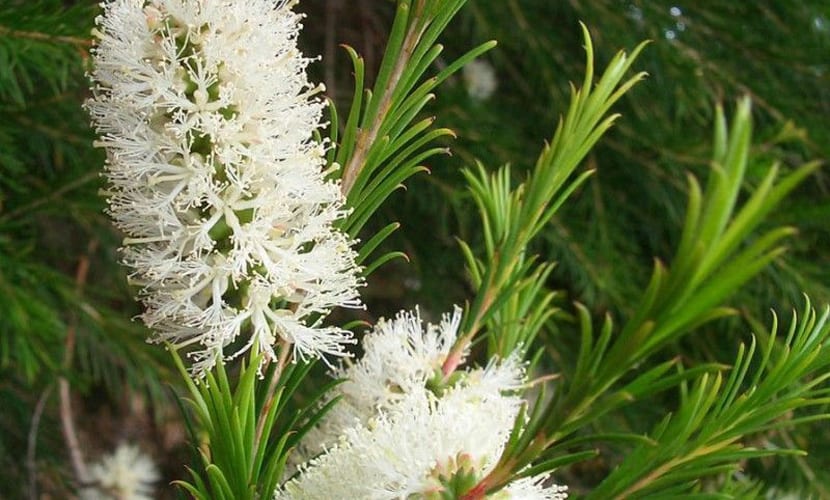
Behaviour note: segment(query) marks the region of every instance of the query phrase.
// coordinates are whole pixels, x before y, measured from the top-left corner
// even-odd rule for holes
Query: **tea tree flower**
[[[386,409],[408,394],[422,389],[433,379],[441,376],[440,369],[457,337],[457,332],[461,319],[461,309],[456,306],[451,314],[445,314],[438,325],[423,322],[417,309],[413,312],[402,311],[392,321],[381,319],[372,331],[360,340],[364,353],[358,362],[345,361],[333,372],[334,377],[346,380],[337,389],[347,403],[336,408],[352,407],[356,415],[361,415],[363,420],[380,409]]]
[[[334,374],[347,380],[334,390],[341,399],[319,427],[308,434],[301,448],[301,456],[316,456],[300,467],[296,476],[277,492],[277,498],[375,498],[380,499],[407,498],[411,495],[440,498],[453,485],[471,488],[495,466],[524,400],[520,393],[525,377],[524,366],[518,356],[491,362],[484,368],[459,370],[448,380],[444,380],[441,367],[456,338],[461,315],[457,307],[452,315],[445,315],[439,325],[423,324],[418,313],[401,312],[393,321],[382,320],[363,340],[364,356],[352,364],[347,362]],[[499,498],[563,498],[561,488],[543,487],[544,477],[525,479],[498,492]],[[344,482],[343,478],[360,478]]]
[[[295,2],[266,0],[205,1],[201,0],[114,0],[104,4],[104,13],[97,21],[93,96],[87,105],[107,154],[108,212],[125,235],[123,257],[146,308],[142,318],[156,333],[154,340],[171,342],[176,347],[193,346],[194,372],[200,375],[224,355],[237,355],[253,347],[273,358],[276,340],[291,341],[298,356],[345,355],[344,344],[352,342],[350,332],[320,324],[323,317],[335,306],[360,307],[357,290],[361,282],[350,239],[332,227],[345,213],[338,183],[324,179],[324,146],[312,137],[321,126],[322,100],[317,96],[323,87],[309,84],[305,70],[309,61],[296,49],[301,16],[291,11]]]
[[[417,309],[413,312],[402,311],[392,320],[381,319],[374,328],[360,340],[364,353],[359,361],[353,362],[347,359],[332,373],[333,377],[344,380],[335,390],[331,397],[339,396],[341,399],[319,426],[309,432],[298,450],[299,460],[318,454],[326,442],[336,439],[344,429],[357,423],[364,424],[380,410],[387,410],[411,393],[423,391],[429,381],[441,378],[441,367],[457,336],[457,331],[461,318],[461,309],[456,307],[452,314],[445,314],[438,325],[424,324]]]
[[[153,483],[159,480],[160,476],[153,461],[134,446],[122,444],[118,446],[112,454],[104,456],[101,460],[90,467],[89,474],[89,481],[93,486],[81,491],[81,498],[100,500],[111,499],[116,500],[149,500],[154,498]]]
[[[514,358],[499,365],[492,364],[483,370],[469,373],[464,379],[439,396],[426,387],[411,392],[385,410],[380,411],[366,422],[344,429],[339,439],[322,454],[300,467],[299,473],[276,494],[277,499],[355,498],[367,499],[428,498],[445,498],[441,495],[454,485],[471,488],[491,471],[498,460],[523,400],[516,394],[498,390],[498,386],[508,381],[508,386],[520,384],[522,371]],[[495,498],[563,498],[560,487],[546,488],[541,485],[544,478],[533,478],[504,489]]]
[[[387,411],[381,411],[364,425],[360,424],[344,429],[340,441],[325,453],[300,469],[300,475],[286,485],[285,490],[278,498],[333,498],[340,494],[339,498],[405,498],[409,495],[434,490],[440,472],[437,467],[447,464],[461,454],[469,456],[470,460],[487,462],[498,458],[498,453],[520,405],[518,398],[497,394],[481,397],[478,383],[448,391],[441,400],[425,388],[409,394]],[[342,481],[352,477],[355,481]]]

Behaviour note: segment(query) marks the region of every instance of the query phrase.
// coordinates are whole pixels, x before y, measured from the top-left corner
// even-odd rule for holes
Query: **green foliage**
[[[47,381],[59,370],[67,328],[77,328],[82,372],[93,381],[108,383],[115,393],[124,377],[136,384],[159,378],[162,357],[143,343],[144,331],[129,322],[130,312],[118,304],[131,299],[113,258],[116,240],[102,213],[103,203],[97,194],[101,153],[91,148],[93,137],[86,115],[79,105],[89,86],[84,75],[90,31],[95,13],[93,5],[81,3],[69,8],[58,1],[8,2],[0,9],[0,103],[6,118],[0,126],[0,283],[6,298],[0,306],[0,366],[20,375],[31,385],[45,369]],[[77,271],[82,262],[91,269],[88,282],[78,283]],[[158,395],[160,385],[150,383]]]
[[[433,90],[468,62],[493,47],[496,43],[486,43],[471,51],[423,82],[423,77],[444,49],[435,41],[464,4],[465,0],[438,2],[426,0],[404,0],[399,2],[383,58],[372,91],[364,88],[365,71],[363,59],[350,47],[346,47],[354,68],[355,88],[349,114],[340,138],[336,107],[332,104],[332,143],[338,146],[329,153],[329,165],[341,169],[342,188],[353,211],[340,228],[355,237],[380,205],[411,176],[426,169],[422,163],[437,153],[448,152],[444,147],[427,147],[437,139],[453,134],[448,128],[432,129],[434,118],[415,119],[434,98]],[[398,227],[391,223],[375,234],[361,250],[362,263],[376,246]],[[405,255],[398,253],[388,253],[366,267],[366,275],[391,258]]]
[[[491,321],[490,355],[507,356],[521,345],[528,347],[540,328],[553,312],[549,307],[553,296],[544,288],[551,268],[544,265],[534,268],[534,259],[526,257],[526,248],[576,189],[584,183],[592,172],[584,172],[571,181],[572,175],[590,149],[612,125],[618,115],[605,116],[610,107],[645,75],[641,73],[623,82],[623,78],[644,45],[637,47],[630,56],[622,52],[616,55],[594,88],[593,81],[594,54],[587,28],[582,26],[587,55],[587,69],[582,89],[572,89],[571,105],[566,116],[560,121],[550,145],[545,147],[527,181],[515,189],[510,189],[510,171],[507,167],[490,177],[480,164],[477,175],[467,170],[465,174],[482,218],[485,251],[481,258],[476,258],[467,243],[462,246],[477,294],[465,317],[458,349],[462,350],[486,323]]]
[[[181,375],[188,387],[190,397],[183,399],[195,416],[195,421],[188,424],[191,442],[201,467],[190,470],[192,482],[177,480],[177,484],[197,499],[256,499],[271,497],[282,478],[289,452],[309,429],[326,413],[333,403],[315,409],[317,401],[334,383],[321,387],[304,411],[291,411],[289,403],[293,393],[308,373],[313,364],[297,362],[280,371],[272,364],[262,378],[255,367],[260,365],[260,356],[254,354],[247,365],[243,364],[234,378],[238,381],[233,388],[223,361],[199,383],[192,381],[180,358],[174,353],[174,359]]]
[[[58,270],[64,263],[56,259],[43,263],[50,247],[42,232],[68,215],[77,221],[89,216],[79,214],[76,207],[49,203],[49,199],[71,187],[80,187],[72,178],[82,177],[90,158],[88,142],[91,138],[84,119],[78,104],[78,90],[83,87],[82,46],[68,40],[84,41],[73,37],[89,26],[91,11],[87,8],[61,9],[58,2],[7,4],[0,11],[0,102],[6,118],[0,128],[0,228],[1,240],[0,279],[6,299],[0,310],[0,356],[4,368],[13,366],[31,382],[44,366],[55,369],[62,353],[59,347],[66,326],[63,312],[74,295],[73,281]],[[37,30],[50,25],[55,25],[55,34]],[[96,176],[87,176],[86,181],[94,180]],[[80,121],[82,127],[72,127]]]
[[[778,325],[775,317],[763,350],[757,356],[755,341],[747,348],[742,344],[729,376],[725,380],[721,374],[705,374],[697,378],[690,387],[683,384],[677,413],[665,417],[650,434],[648,439],[630,452],[623,463],[585,498],[664,498],[671,495],[685,495],[701,478],[737,470],[742,462],[748,459],[772,455],[803,454],[801,450],[780,448],[758,448],[745,441],[747,437],[777,429],[797,426],[806,422],[830,419],[830,413],[821,411],[800,417],[793,415],[801,409],[826,405],[830,391],[825,383],[830,375],[827,371],[830,357],[827,341],[830,334],[830,308],[826,308],[819,318],[807,300],[801,320],[794,311],[789,329],[782,345],[776,343]],[[712,493],[710,498],[723,498]]]
[[[147,332],[129,319],[136,313],[123,275],[116,263],[117,239],[103,213],[104,204],[97,192],[103,155],[91,146],[94,137],[82,106],[89,85],[85,75],[90,32],[98,6],[92,2],[35,1],[11,0],[0,4],[0,142],[0,292],[0,365],[2,418],[0,422],[0,497],[16,498],[34,485],[38,470],[43,484],[53,484],[52,496],[70,495],[69,483],[57,470],[56,462],[64,459],[58,435],[54,385],[58,376],[66,376],[75,390],[86,396],[94,391],[100,403],[109,402],[116,411],[127,386],[138,389],[160,403],[167,399],[159,380],[169,375],[167,356],[143,342]],[[69,331],[74,332],[75,362],[68,366],[64,363],[65,345]],[[41,415],[39,427],[34,416]]]
[[[704,196],[694,178],[690,177],[689,199],[686,220],[676,254],[667,273],[659,262],[655,267],[649,285],[637,308],[610,349],[603,369],[597,376],[600,386],[606,386],[618,377],[621,364],[633,364],[673,339],[700,324],[727,313],[719,306],[744,283],[770,263],[783,249],[777,246],[780,240],[793,232],[787,228],[771,229],[744,247],[739,247],[770,211],[818,166],[813,163],[805,165],[775,184],[778,170],[777,166],[772,166],[761,185],[743,204],[740,210],[736,210],[738,190],[743,180],[751,138],[749,102],[745,100],[739,105],[732,132],[728,134],[722,112],[718,112],[712,173]]]
[[[0,287],[4,298],[0,306],[0,315],[3,319],[0,329],[0,367],[18,373],[29,383],[33,382],[43,366],[56,369],[60,358],[60,343],[65,326],[63,320],[56,312],[60,310],[61,291],[67,290],[66,278],[48,267],[40,266],[21,256],[9,251],[4,253],[4,258],[0,264]],[[43,276],[49,276],[50,280],[43,280]]]
[[[645,285],[653,256],[668,258],[682,223],[688,171],[703,179],[707,174],[712,144],[708,131],[714,116],[712,103],[733,102],[743,94],[753,97],[757,131],[743,192],[751,192],[772,159],[781,160],[784,172],[810,158],[828,158],[825,119],[829,106],[826,52],[830,44],[827,10],[822,2],[811,1],[789,6],[770,1],[714,4],[601,0],[593,2],[551,2],[544,0],[510,0],[471,3],[449,30],[447,46],[494,38],[500,47],[486,56],[498,75],[498,91],[486,102],[470,99],[460,81],[437,101],[439,125],[452,127],[458,135],[451,159],[436,158],[432,163],[433,179],[418,186],[427,198],[460,196],[466,188],[457,168],[482,158],[488,166],[511,162],[513,175],[521,178],[534,165],[538,145],[548,134],[547,127],[568,103],[568,77],[581,71],[582,38],[570,27],[585,21],[596,39],[598,61],[608,61],[618,47],[630,47],[646,39],[653,41],[638,65],[650,75],[648,81],[625,96],[615,109],[626,118],[588,155],[586,168],[598,170],[582,195],[572,199],[551,222],[537,251],[558,262],[550,280],[595,312],[632,313],[629,298]],[[774,223],[799,226],[799,238],[791,242],[794,251],[778,259],[738,294],[745,312],[761,318],[769,305],[797,304],[802,291],[823,302],[830,298],[826,284],[828,221],[827,173],[820,172],[770,215]],[[415,189],[399,202],[432,227],[439,227],[446,207],[420,202]],[[477,227],[469,205],[455,200],[460,227],[449,227],[467,238]],[[443,250],[440,240],[411,242],[426,255]],[[450,261],[449,270],[458,269],[458,262]],[[413,263],[420,264],[419,255],[412,255]]]
[[[599,335],[594,334],[589,312],[578,305],[581,327],[579,351],[574,364],[564,375],[549,403],[538,402],[525,428],[517,421],[515,433],[494,472],[483,482],[495,490],[507,483],[512,473],[527,476],[589,458],[591,454],[571,454],[567,450],[579,447],[587,441],[602,442],[610,437],[600,434],[590,437],[573,435],[610,413],[636,401],[651,397],[699,375],[698,391],[712,398],[719,397],[720,382],[708,375],[717,365],[699,362],[688,370],[681,370],[678,358],[642,366],[652,354],[703,324],[731,312],[722,305],[740,286],[760,271],[783,250],[777,244],[792,232],[786,228],[772,229],[749,243],[742,245],[767,213],[816,168],[816,164],[807,164],[776,183],[777,168],[774,164],[755,193],[737,208],[737,192],[743,181],[751,138],[751,121],[749,100],[740,103],[730,132],[721,111],[717,115],[713,170],[704,195],[691,175],[686,220],[676,254],[668,271],[658,261],[649,284],[632,315],[618,333],[607,316]],[[534,227],[533,218],[512,220],[511,228]],[[766,421],[756,427],[742,429],[741,436],[767,430]],[[669,454],[682,463],[692,454],[675,449]],[[715,470],[703,469],[686,477],[691,483]],[[804,366],[797,378],[820,371],[820,367]],[[637,441],[636,437],[613,433],[610,439]],[[633,378],[614,388],[615,384],[633,371]],[[752,455],[734,454],[730,468],[738,460]],[[512,213],[509,205],[502,204],[501,216]],[[739,355],[736,370],[746,375]],[[719,460],[716,471],[725,472],[724,460]],[[728,384],[724,392],[734,395],[734,387]],[[807,405],[817,404],[821,400],[805,400]],[[667,440],[677,436],[675,432],[665,434]],[[530,182],[537,178],[534,170]],[[670,375],[674,367],[680,370]]]

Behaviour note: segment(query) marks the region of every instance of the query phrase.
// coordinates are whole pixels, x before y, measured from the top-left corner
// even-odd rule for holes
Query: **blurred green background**
[[[559,263],[549,286],[561,290],[560,305],[567,311],[572,301],[584,302],[595,314],[627,315],[649,276],[654,258],[669,259],[683,219],[687,173],[707,177],[714,104],[731,108],[738,97],[749,94],[755,103],[756,145],[744,192],[749,194],[769,163],[779,160],[785,170],[808,159],[830,157],[830,3],[826,1],[680,2],[509,0],[471,0],[443,37],[446,63],[481,42],[496,38],[500,45],[483,57],[498,85],[489,96],[473,96],[463,75],[444,84],[430,112],[459,136],[450,145],[454,155],[430,160],[431,174],[417,177],[378,213],[374,228],[396,219],[403,225],[387,246],[407,252],[410,262],[398,261],[373,274],[365,295],[371,320],[420,303],[425,316],[434,317],[471,296],[455,237],[476,243],[479,225],[459,172],[478,160],[491,169],[510,162],[517,179],[531,166],[569,101],[569,83],[582,81],[585,56],[578,21],[590,27],[600,68],[619,48],[630,49],[645,38],[652,41],[634,67],[651,75],[614,108],[623,116],[583,166],[598,172],[557,216],[534,252]],[[104,154],[92,147],[93,136],[81,105],[87,94],[88,39],[98,8],[94,1],[0,0],[0,334],[0,498],[23,498],[35,491],[63,498],[71,476],[60,434],[56,379],[64,375],[76,393],[75,414],[88,455],[94,457],[123,440],[140,440],[159,461],[170,479],[182,476],[183,450],[181,425],[169,389],[171,361],[161,347],[145,345],[142,325],[130,320],[138,311],[116,257],[120,237],[110,228],[99,193]],[[744,313],[740,317],[712,324],[662,355],[727,362],[757,321],[768,321],[770,307],[786,313],[807,293],[816,305],[830,302],[830,177],[824,168],[787,201],[770,222],[798,227],[789,252],[730,301]],[[304,0],[299,9],[307,13],[302,42],[306,52],[324,58],[310,69],[314,80],[324,81],[343,115],[352,92],[351,69],[340,43],[350,44],[365,57],[369,76],[379,63],[395,3],[381,0]],[[830,498],[830,433],[824,424],[757,437],[758,441],[805,447],[808,458],[747,464],[746,473],[782,490]],[[565,483],[587,487],[613,467],[613,449],[605,457],[568,472]],[[574,327],[563,313],[551,331],[562,357],[574,350]],[[667,410],[634,406],[621,418],[626,425],[647,425]],[[74,339],[75,356],[70,369],[63,359],[67,337]]]

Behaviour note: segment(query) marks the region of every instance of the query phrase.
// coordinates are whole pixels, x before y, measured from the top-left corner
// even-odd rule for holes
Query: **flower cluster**
[[[153,461],[134,446],[122,444],[118,446],[113,453],[105,456],[89,468],[89,482],[92,486],[81,491],[81,498],[91,500],[123,499],[138,500],[149,500],[153,498],[153,484],[161,478]]]
[[[345,355],[344,345],[353,342],[349,332],[319,323],[334,306],[360,307],[357,288],[362,284],[351,240],[332,226],[345,215],[339,183],[325,180],[325,146],[312,137],[321,126],[323,100],[317,97],[323,87],[309,84],[305,71],[308,61],[296,48],[301,16],[291,11],[295,2],[266,0],[203,1],[181,0],[116,0],[106,3],[97,27],[93,95],[87,106],[107,152],[108,212],[125,235],[122,261],[130,267],[145,307],[143,321],[157,333],[154,339],[181,347],[195,345],[193,373],[202,375],[223,356],[240,354],[253,347],[273,359],[279,338],[292,343],[298,356]]]
[[[446,380],[440,368],[456,338],[461,312],[457,308],[453,315],[445,315],[440,325],[424,325],[417,313],[401,313],[394,321],[383,321],[363,339],[364,355],[360,360],[337,371],[336,375],[347,379],[336,391],[341,400],[317,431],[310,433],[302,453],[312,458],[299,468],[299,473],[277,493],[277,499],[350,498],[373,499],[407,498],[412,495],[441,498],[453,485],[471,488],[494,468],[523,403],[519,390],[525,379],[524,368],[517,355],[482,368],[457,372]],[[555,499],[565,498],[564,488],[545,485],[547,475],[517,481],[497,493],[498,498]],[[344,482],[343,478],[360,478]]]
[[[311,430],[302,444],[298,454],[300,462],[321,452],[323,445],[340,434],[347,428],[357,423],[364,424],[379,411],[385,411],[411,394],[423,391],[429,381],[441,378],[441,366],[455,340],[462,311],[457,307],[451,315],[445,315],[439,325],[428,324],[425,329],[418,312],[402,312],[392,321],[381,319],[375,327],[374,332],[363,337],[361,343],[364,353],[359,362],[353,363],[347,360],[333,372],[332,377],[343,380],[332,397],[339,396],[340,400],[328,414],[322,424]]]
[[[293,12],[294,0],[111,0],[97,23],[93,96],[87,105],[107,153],[108,211],[125,236],[122,252],[146,309],[142,318],[155,332],[154,340],[190,349],[194,375],[202,375],[221,359],[254,350],[273,360],[279,340],[292,344],[297,357],[346,356],[346,344],[355,342],[349,332],[320,323],[333,306],[361,307],[357,291],[362,282],[352,241],[334,226],[347,215],[339,183],[325,178],[325,143],[314,139],[322,125],[322,87],[309,84],[305,71],[309,61],[296,49],[301,16]],[[363,357],[357,362],[342,361],[333,375],[346,380],[330,396],[342,400],[300,444],[298,473],[275,492],[276,498],[438,498],[468,492],[494,470],[523,404],[525,369],[519,354],[447,375],[442,369],[457,339],[462,310],[457,308],[437,325],[424,325],[417,311],[381,323],[363,339]],[[93,471],[97,482],[108,491],[141,499],[156,473],[133,449],[121,450]],[[566,494],[544,475],[517,480],[492,496],[500,498],[561,499]]]

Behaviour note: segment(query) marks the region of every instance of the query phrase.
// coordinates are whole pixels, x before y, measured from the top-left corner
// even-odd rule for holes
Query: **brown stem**
[[[477,484],[474,488],[463,494],[460,498],[460,500],[480,500],[486,498],[486,492],[488,487],[484,481]]]
[[[73,316],[70,321],[64,342],[64,354],[62,366],[63,375],[58,378],[60,419],[63,436],[69,453],[71,464],[77,480],[81,485],[88,481],[88,472],[79,443],[75,426],[71,404],[71,396],[70,385],[65,375],[71,370],[76,340],[77,326],[77,318]],[[76,270],[75,277],[76,295],[80,296],[86,282],[89,269],[89,258],[96,251],[98,243],[94,238],[88,245],[86,253],[80,257]]]
[[[460,500],[477,500],[485,498],[487,492],[500,489],[504,487],[510,482],[514,475],[515,471],[522,470],[541,454],[541,453],[547,446],[546,440],[544,434],[538,433],[526,448],[517,454],[512,454],[507,448],[493,470],[486,476],[474,487],[462,496]]]
[[[286,365],[290,361],[291,347],[291,343],[282,339],[280,341],[280,351],[275,372],[271,378],[268,389],[266,393],[266,398],[258,418],[255,439],[255,443],[254,450],[258,449],[263,435],[266,418],[274,403],[275,399],[274,397],[277,385]]]
[[[70,460],[75,475],[78,482],[82,484],[86,483],[88,479],[87,468],[81,450],[74,423],[71,404],[71,396],[69,383],[65,377],[60,377],[58,382],[59,388],[60,412],[61,427],[65,443],[69,452]],[[74,337],[74,328],[72,332]]]
[[[549,374],[540,376],[523,384],[523,387],[528,388],[528,389],[545,383],[551,381],[559,379],[562,375],[559,373]]]
[[[505,485],[512,474],[514,463],[511,459],[505,462],[501,462],[486,476],[471,489],[461,496],[459,500],[481,500],[486,498],[487,491]]]
[[[629,498],[643,488],[651,484],[656,480],[666,474],[674,468],[692,460],[698,456],[702,456],[716,452],[728,445],[730,443],[726,442],[708,446],[703,446],[699,448],[685,457],[678,457],[652,469],[647,475],[641,478],[635,483],[622,492],[614,496],[615,499],[625,499]]]
[[[37,464],[36,459],[37,437],[40,421],[48,398],[52,391],[53,386],[49,385],[42,393],[36,404],[32,418],[27,443],[26,468],[27,466],[29,477],[29,490],[28,495],[31,500],[36,500],[39,498],[37,490]]]
[[[420,24],[417,19],[423,9],[423,2],[419,2],[414,14],[416,21],[412,22],[403,42],[402,51],[385,86],[376,115],[369,129],[362,128],[358,133],[354,152],[344,167],[342,176],[341,189],[344,195],[348,195],[363,167],[370,148],[375,143],[381,126],[391,107],[393,94],[410,59],[420,39],[422,32],[419,28]]]
[[[46,33],[15,30],[4,26],[0,26],[0,36],[6,36],[29,39],[48,42],[65,43],[84,47],[88,47],[92,45],[92,40],[70,36],[51,35]]]
[[[492,293],[496,288],[488,285],[486,295],[479,310],[476,312],[476,316],[467,332],[457,340],[444,362],[442,366],[442,370],[445,380],[454,372],[463,360],[463,355],[465,350],[473,340],[475,336],[481,328],[481,323],[484,316],[491,306],[496,296]]]

